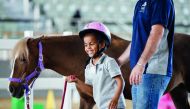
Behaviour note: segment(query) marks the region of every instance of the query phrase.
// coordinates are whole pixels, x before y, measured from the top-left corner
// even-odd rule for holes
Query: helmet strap
[[[104,52],[102,51],[105,51],[107,47],[106,46],[103,48],[99,49],[100,48],[99,44],[100,46],[99,40],[98,43],[98,51],[96,52],[92,58],[95,58],[99,56]]]

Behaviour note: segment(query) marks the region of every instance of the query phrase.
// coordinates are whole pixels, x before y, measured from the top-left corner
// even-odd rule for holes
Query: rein
[[[23,79],[24,78],[9,78],[9,81],[13,82],[22,83],[23,88],[24,86],[26,98],[27,102],[26,100],[27,105],[27,109],[30,109],[29,102],[29,98],[30,92],[36,79],[39,77],[41,71],[44,70],[43,60],[43,56],[42,52],[43,50],[41,40],[38,44],[39,49],[39,53],[38,64],[34,71],[29,75]],[[31,84],[29,88],[29,82],[33,77],[34,79]]]
[[[67,81],[65,80],[64,84],[64,88],[62,96],[61,108],[59,109],[63,109],[64,102],[66,91],[67,85]]]

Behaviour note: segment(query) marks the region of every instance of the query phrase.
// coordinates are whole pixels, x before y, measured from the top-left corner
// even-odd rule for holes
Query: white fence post
[[[72,88],[71,88],[71,83],[67,83],[67,87],[66,87],[66,94],[65,94],[64,105],[63,105],[63,109],[72,109]],[[63,79],[65,81],[65,77],[63,76]],[[63,90],[64,90],[64,87],[63,87]],[[66,83],[64,82],[64,83]],[[65,86],[65,85],[64,86]]]
[[[29,99],[30,109],[33,109],[33,87],[30,91],[30,96],[29,94],[30,101]],[[28,31],[24,31],[24,37],[33,37],[33,31],[30,31],[26,30]],[[26,104],[27,99],[26,101],[26,95],[25,97],[25,109],[27,109],[27,104],[26,106],[27,102]]]

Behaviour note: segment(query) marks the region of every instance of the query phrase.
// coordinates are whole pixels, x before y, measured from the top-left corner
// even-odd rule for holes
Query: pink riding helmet
[[[83,38],[84,37],[86,33],[94,32],[98,32],[104,35],[101,36],[105,37],[106,41],[107,39],[107,46],[108,48],[111,43],[111,34],[109,30],[103,23],[97,22],[91,22],[87,24],[84,26],[84,27],[79,33],[80,38]]]

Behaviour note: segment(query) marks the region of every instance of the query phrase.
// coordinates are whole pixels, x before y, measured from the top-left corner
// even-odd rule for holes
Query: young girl
[[[125,102],[123,94],[124,83],[120,68],[114,59],[110,57],[103,53],[110,45],[111,43],[111,36],[110,32],[107,27],[103,24],[99,22],[91,22],[85,26],[83,30],[79,32],[79,35],[81,39],[83,39],[85,51],[88,55],[90,58],[90,60],[85,69],[85,83],[84,83],[80,80],[78,78],[71,76],[69,76],[65,79],[69,82],[74,82],[79,85],[79,84],[83,86],[80,90],[84,90],[85,88],[85,91],[88,95],[93,96],[94,99],[98,108],[99,109],[125,109]]]

